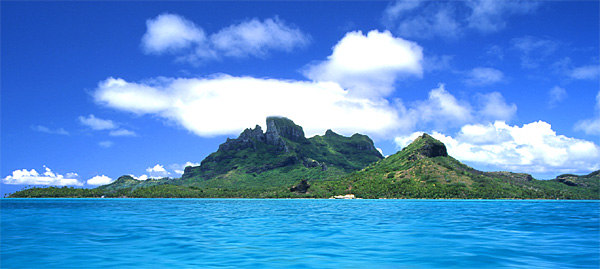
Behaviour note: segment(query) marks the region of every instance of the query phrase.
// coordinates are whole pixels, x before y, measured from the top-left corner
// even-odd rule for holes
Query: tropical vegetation
[[[181,178],[165,178],[140,181],[126,174],[110,184],[91,189],[67,187],[32,187],[13,193],[9,197],[82,197],[187,198],[328,198],[336,195],[351,194],[358,198],[419,198],[442,199],[600,199],[600,171],[581,176],[570,174],[561,175],[552,180],[538,180],[527,174],[507,172],[482,172],[468,166],[448,155],[444,144],[425,133],[396,154],[383,158],[369,137],[358,134],[346,138],[329,130],[323,136],[305,137],[302,128],[288,119],[279,117],[268,117],[267,122],[267,131],[263,132],[260,126],[246,130],[236,139],[229,139],[215,152],[206,157],[199,166],[186,168]]]

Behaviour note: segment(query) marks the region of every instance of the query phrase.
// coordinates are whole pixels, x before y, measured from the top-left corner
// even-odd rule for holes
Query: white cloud
[[[245,57],[249,56],[264,57],[268,55],[270,51],[284,51],[288,52],[295,48],[300,48],[310,44],[310,37],[294,27],[288,25],[277,17],[266,19],[262,21],[255,18],[222,29],[216,33],[207,36],[202,28],[181,16],[174,14],[162,14],[153,19],[146,20],[147,30],[142,39],[141,45],[145,53],[160,54],[168,52],[177,56],[177,60],[197,64],[210,60],[215,60],[224,57]]]
[[[87,184],[90,185],[104,185],[112,183],[114,180],[104,175],[100,176],[101,175],[97,175],[87,180]]]
[[[458,100],[451,94],[445,90],[445,85],[440,84],[439,87],[430,91],[428,100],[417,102],[415,108],[410,111],[408,116],[417,122],[426,123],[434,123],[437,129],[444,129],[444,126],[459,126],[472,121],[474,117],[472,113],[472,106],[466,102],[462,102]]]
[[[302,47],[308,45],[310,39],[298,29],[287,25],[277,17],[266,19],[262,22],[256,18],[236,25],[232,25],[219,31],[218,33],[214,34],[210,37],[213,47],[222,52],[225,56],[236,57],[244,57],[249,55],[259,57],[264,57],[271,50],[275,50],[290,51],[297,47]]]
[[[346,134],[357,132],[382,135],[391,131],[397,126],[398,116],[394,108],[384,99],[371,99],[350,97],[338,84],[326,82],[314,82],[236,77],[221,75],[205,79],[192,78],[162,79],[152,85],[141,83],[126,82],[122,79],[109,78],[101,82],[93,95],[98,103],[115,109],[142,114],[152,114],[169,120],[201,136],[210,136],[226,134],[237,134],[249,126],[259,123],[263,123],[266,117],[274,115],[285,116],[292,119],[304,128],[307,135],[321,134],[331,128]],[[305,104],[311,104],[309,109]]]
[[[25,169],[12,171],[12,174],[2,179],[2,183],[6,184],[17,185],[43,185],[56,186],[54,185],[63,186],[70,185],[79,186],[83,186],[83,183],[78,180],[78,173],[69,173],[65,176],[52,172],[50,168],[44,166],[45,172],[42,174],[38,173],[34,168],[29,171]]]
[[[414,1],[397,1],[388,5],[384,12],[385,19],[390,20],[396,19],[397,18],[405,13],[415,9],[416,8],[420,6],[423,1],[416,0]]]
[[[129,175],[131,176],[135,179],[140,181],[144,181],[148,179],[149,179],[148,175],[144,175],[146,174],[142,175],[139,177],[133,176],[135,175]]]
[[[587,134],[592,135],[600,135],[600,115],[599,117],[587,119],[579,121],[575,124],[575,130],[582,131]]]
[[[596,96],[596,101],[595,110],[596,116],[593,118],[582,120],[577,122],[574,127],[575,130],[582,131],[590,135],[599,135],[600,137],[600,90]]]
[[[93,129],[94,130],[108,130],[117,128],[117,125],[113,122],[114,121],[97,118],[92,114],[91,113],[88,117],[80,116],[79,119],[80,123]]]
[[[199,163],[189,162],[189,161],[183,164],[174,164],[170,165],[170,168],[176,173],[180,175],[181,175],[184,173],[184,169],[189,166],[198,166],[201,164]]]
[[[160,15],[153,19],[146,20],[147,31],[142,38],[142,46],[145,52],[159,54],[166,52],[173,52],[190,47],[194,44],[205,42],[206,37],[203,30],[199,28],[192,22],[178,15],[165,13]]]
[[[520,52],[521,67],[527,69],[534,69],[539,67],[542,62],[543,62],[559,48],[560,43],[556,41],[546,38],[542,38],[531,36],[521,37],[512,39],[511,42],[513,48]]]
[[[69,132],[62,128],[54,129],[49,128],[45,126],[39,125],[34,125],[30,127],[34,130],[34,131],[51,134],[67,135],[71,134]]]
[[[569,76],[574,79],[587,79],[594,80],[600,78],[600,65],[586,65],[588,66],[583,66],[575,68],[571,70]]]
[[[92,113],[88,117],[80,116],[79,119],[80,123],[84,125],[89,127],[94,130],[111,130],[109,133],[110,136],[136,136],[136,132],[125,129],[116,129],[120,126],[111,120],[102,119],[95,117]],[[100,146],[107,148],[112,146],[114,144],[109,141],[100,142]]]
[[[154,167],[150,167],[145,170],[150,174],[149,178],[160,178],[167,177],[171,174],[169,172],[165,170],[163,165],[156,164]]]
[[[195,78],[170,79],[164,78],[155,81],[151,84],[128,82],[122,79],[109,78],[101,82],[93,95],[98,103],[118,110],[144,114],[155,115],[173,122],[198,135],[207,137],[227,134],[236,135],[249,126],[256,124],[262,124],[267,116],[278,115],[290,118],[303,127],[307,136],[322,134],[328,129],[334,129],[343,134],[349,135],[358,132],[377,137],[382,137],[398,131],[410,132],[418,128],[428,128],[432,126],[439,130],[462,126],[465,124],[498,120],[509,120],[514,117],[517,109],[515,104],[507,104],[500,93],[478,94],[473,105],[468,101],[459,100],[446,90],[443,85],[430,91],[428,100],[410,102],[406,105],[398,99],[391,103],[382,98],[359,98],[350,95],[336,83],[265,79],[220,75],[205,79]],[[224,109],[232,106],[237,109]],[[312,104],[307,110],[306,104]]]
[[[517,14],[526,14],[535,11],[539,6],[541,2],[527,1],[509,1],[487,0],[476,0],[465,2],[472,12],[468,18],[468,26],[482,32],[495,32],[506,27],[506,17]]]
[[[104,148],[109,148],[113,146],[115,144],[111,141],[101,141],[100,143],[99,141],[99,146],[103,147]]]
[[[526,124],[521,127],[508,125],[503,121],[487,124],[464,125],[455,138],[436,132],[431,133],[433,137],[443,142],[448,149],[449,154],[459,160],[493,168],[518,172],[539,173],[587,173],[594,170],[600,169],[600,165],[597,160],[600,156],[600,147],[592,142],[556,134],[548,123],[541,121]],[[422,132],[418,132],[410,135],[397,137],[395,141],[398,146],[405,146]]]
[[[469,1],[430,1],[408,0],[399,0],[388,6],[384,12],[383,20],[385,25],[399,34],[406,37],[426,39],[437,37],[454,39],[462,36],[468,29],[486,33],[495,32],[505,28],[507,18],[512,15],[532,13],[539,6],[539,2],[521,1],[473,0]]]
[[[493,84],[502,81],[504,78],[504,74],[500,71],[496,69],[492,68],[487,68],[480,67],[472,69],[469,73],[468,71],[467,77],[465,81],[468,85],[477,86],[481,86]]]
[[[414,38],[422,38],[427,39],[437,36],[454,39],[462,35],[462,27],[459,21],[456,20],[453,9],[445,7],[443,8],[438,7],[436,8],[430,8],[426,9],[417,15],[405,18],[399,22],[395,29],[399,35]]]
[[[110,131],[109,135],[112,136],[137,136],[137,134],[133,131],[132,131],[125,129],[118,129],[116,130]]]
[[[454,56],[450,55],[440,55],[442,56],[434,55],[426,55],[424,56],[423,67],[425,72],[447,71],[453,69],[452,64],[453,66]]]
[[[400,116],[399,125],[398,129],[404,133],[411,132],[416,129],[421,129],[446,130],[467,124],[492,122],[498,120],[511,120],[515,115],[518,107],[514,104],[507,104],[501,94],[497,92],[493,92],[486,94],[476,94],[472,103],[467,100],[460,100],[446,90],[444,84],[440,84],[438,88],[432,89],[429,93],[428,99],[414,102],[408,104],[408,109],[399,99],[396,104],[396,108]]]
[[[361,31],[347,33],[333,48],[332,54],[324,61],[309,66],[304,72],[305,76],[314,81],[325,81],[336,82],[346,89],[354,96],[362,97],[369,96],[386,96],[394,91],[394,82],[401,76],[414,76],[421,77],[423,73],[422,63],[423,59],[422,48],[416,43],[392,36],[389,31],[381,32],[373,30],[365,36]]]
[[[498,92],[493,92],[486,94],[477,94],[478,104],[480,108],[477,114],[480,118],[480,120],[485,120],[489,121],[502,120],[507,121],[511,119],[516,115],[517,109],[516,104],[507,104],[503,96]]]
[[[561,102],[566,98],[567,98],[567,92],[565,89],[558,86],[555,86],[551,89],[550,89],[548,93],[549,97],[549,106],[550,108],[554,108],[557,104]]]

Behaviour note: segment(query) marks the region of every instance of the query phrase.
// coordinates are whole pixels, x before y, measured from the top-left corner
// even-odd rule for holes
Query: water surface
[[[499,267],[600,268],[600,203],[596,201],[560,201],[434,200],[291,200],[247,199],[1,199],[1,268],[61,267],[110,268],[119,267],[271,267],[326,268],[337,267],[366,268],[495,268]]]

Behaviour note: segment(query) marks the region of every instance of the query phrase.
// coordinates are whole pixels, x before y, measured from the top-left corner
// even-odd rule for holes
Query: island
[[[511,172],[485,172],[474,169],[449,156],[445,145],[428,134],[423,134],[406,147],[396,153],[385,158],[375,147],[373,141],[366,135],[356,134],[346,137],[329,130],[322,135],[306,138],[302,127],[283,117],[267,117],[266,122],[267,130],[263,131],[260,126],[246,129],[235,139],[228,139],[202,161],[199,166],[187,166],[181,178],[169,178],[138,180],[128,175],[122,176],[112,183],[92,189],[65,187],[34,187],[21,190],[6,196],[10,198],[46,198],[50,197],[95,198],[302,198],[333,198],[400,199],[600,199],[600,170],[586,175],[565,174],[550,180],[538,180],[528,174]]]

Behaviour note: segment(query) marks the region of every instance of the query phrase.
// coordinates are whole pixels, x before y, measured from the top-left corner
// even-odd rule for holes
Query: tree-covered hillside
[[[476,170],[447,155],[445,145],[427,134],[423,135],[401,151],[362,170],[342,178],[341,180],[315,183],[313,191],[318,192],[352,193],[358,197],[369,198],[453,198],[476,199],[506,199],[510,198],[521,199],[537,198],[542,199],[600,199],[600,190],[599,185],[600,179],[599,170],[587,176],[563,175],[554,180],[536,180],[528,174],[507,172],[484,172]]]
[[[306,138],[302,128],[286,118],[268,117],[267,122],[267,131],[263,132],[260,126],[244,130],[237,139],[229,139],[215,152],[206,157],[199,166],[186,168],[181,178],[168,178],[139,181],[130,176],[122,176],[113,183],[90,190],[73,188],[32,188],[13,193],[11,197],[214,197],[279,198],[327,198],[335,195],[352,194],[359,198],[453,198],[476,199],[600,199],[600,170],[584,176],[566,174],[552,180],[537,180],[527,174],[508,172],[484,172],[473,169],[448,155],[445,145],[425,133],[402,150],[384,159],[367,136],[356,134],[350,137],[345,137],[328,130],[325,135]]]

